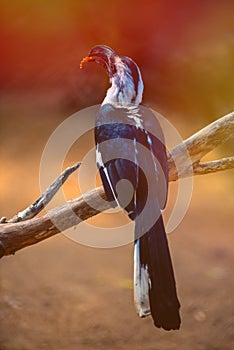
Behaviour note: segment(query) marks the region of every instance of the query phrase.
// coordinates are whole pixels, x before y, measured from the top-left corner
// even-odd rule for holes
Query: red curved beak
[[[82,69],[84,64],[84,63],[92,61],[94,61],[94,58],[90,56],[86,56],[88,57],[83,58],[80,63],[80,69]]]

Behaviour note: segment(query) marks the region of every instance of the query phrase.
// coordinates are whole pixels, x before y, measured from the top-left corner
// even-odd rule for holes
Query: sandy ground
[[[232,271],[234,261],[233,212],[234,205],[233,194],[233,172],[203,176],[195,180],[192,202],[184,219],[175,232],[169,235],[170,246],[172,254],[181,304],[182,326],[180,331],[168,332],[154,328],[151,318],[139,319],[134,310],[132,285],[133,251],[131,244],[115,249],[96,249],[82,246],[61,235],[52,238],[18,252],[15,256],[5,257],[1,260],[0,271],[0,350],[42,350],[46,349],[57,350],[67,349],[92,350],[97,349],[172,350],[176,349],[187,350],[230,350],[234,348],[234,279]],[[34,200],[38,193],[37,175],[40,156],[47,134],[42,137],[39,145],[34,148],[34,161],[31,153],[19,158],[18,153],[28,142],[21,139],[20,144],[13,142],[15,146],[4,155],[1,167],[1,216],[5,215],[10,216]],[[14,163],[7,163],[7,159],[13,159]]]

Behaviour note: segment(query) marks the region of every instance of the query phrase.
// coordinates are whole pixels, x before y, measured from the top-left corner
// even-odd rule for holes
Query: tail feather
[[[167,239],[161,214],[157,221],[151,229],[141,237],[135,241],[134,267],[134,275],[135,303],[139,316],[143,317],[149,314],[149,308],[156,327],[161,327],[166,330],[179,329],[181,322],[179,312],[180,304],[177,297],[175,280]]]
[[[147,266],[144,265],[140,263],[140,241],[139,239],[135,241],[134,252],[134,298],[136,310],[139,317],[144,317],[150,315],[149,292],[149,275]]]

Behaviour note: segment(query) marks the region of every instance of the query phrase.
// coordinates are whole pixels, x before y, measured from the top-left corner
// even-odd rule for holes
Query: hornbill
[[[134,242],[134,299],[137,312],[141,318],[151,314],[155,326],[166,330],[179,329],[181,321],[179,311],[180,305],[177,295],[173,268],[163,221],[161,211],[165,206],[167,197],[168,181],[167,157],[162,130],[158,121],[152,111],[140,105],[143,92],[143,82],[139,68],[133,60],[125,56],[118,55],[113,49],[104,45],[97,45],[91,49],[90,53],[81,61],[80,68],[87,62],[96,62],[105,68],[109,77],[111,85],[107,92],[96,118],[95,134],[96,150],[96,161],[107,198],[113,205],[118,205],[126,211],[130,219],[135,221]],[[131,192],[126,188],[131,183]]]

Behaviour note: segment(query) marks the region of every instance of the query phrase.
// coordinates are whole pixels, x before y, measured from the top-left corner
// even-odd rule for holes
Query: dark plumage
[[[142,98],[143,84],[139,68],[129,57],[117,55],[115,51],[105,45],[98,45],[93,48],[87,58],[83,59],[81,66],[86,62],[93,61],[102,65],[106,70],[110,78],[111,86],[108,91],[97,116],[95,130],[95,138],[97,150],[97,163],[104,188],[109,201],[117,202],[127,212],[130,219],[135,221],[134,268],[134,296],[136,308],[139,316],[144,317],[151,313],[155,326],[164,328],[165,330],[180,329],[180,317],[179,312],[180,304],[177,297],[175,281],[171,259],[161,211],[166,205],[168,182],[167,156],[164,141],[164,137],[159,122],[151,111],[143,106],[139,106]],[[126,185],[118,186],[124,178],[132,184],[133,192],[129,201],[129,192]]]

